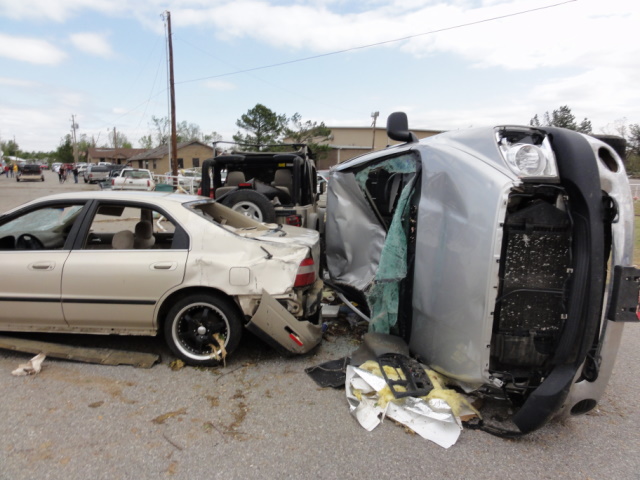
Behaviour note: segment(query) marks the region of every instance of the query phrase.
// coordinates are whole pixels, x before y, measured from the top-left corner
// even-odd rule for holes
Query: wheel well
[[[233,306],[236,308],[240,318],[244,318],[244,315],[234,298],[219,290],[218,289],[198,286],[196,287],[190,287],[174,292],[163,301],[158,311],[156,319],[158,333],[163,331],[165,321],[168,313],[175,303],[186,297],[191,295],[204,294],[214,295],[228,299]]]

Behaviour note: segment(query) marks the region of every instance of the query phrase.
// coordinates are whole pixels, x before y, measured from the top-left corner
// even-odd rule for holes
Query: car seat
[[[226,181],[224,186],[218,188],[215,192],[215,197],[218,198],[223,195],[233,190],[237,189],[239,184],[245,182],[245,176],[243,172],[239,171],[230,171],[227,175]]]
[[[131,231],[127,230],[117,232],[112,239],[111,245],[113,249],[132,249],[134,245],[134,235]]]
[[[151,222],[145,220],[137,223],[135,227],[134,237],[133,242],[133,248],[138,249],[147,249],[152,247],[155,243],[155,238],[153,234],[153,227]]]
[[[290,196],[293,190],[293,180],[291,171],[288,169],[277,169],[274,176],[274,180],[271,185],[275,187],[280,190],[286,193]]]

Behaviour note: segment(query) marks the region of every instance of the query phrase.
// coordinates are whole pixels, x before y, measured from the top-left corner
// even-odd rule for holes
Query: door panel
[[[169,290],[183,281],[188,250],[76,250],[71,253],[65,265],[62,286],[63,309],[65,318],[70,326],[87,328],[142,329],[154,329],[153,316],[158,300]]]
[[[0,285],[0,325],[11,325],[12,330],[21,325],[36,327],[65,327],[60,300],[60,286],[64,262],[68,255],[69,251],[43,251],[26,250],[22,251],[0,251],[1,278]]]

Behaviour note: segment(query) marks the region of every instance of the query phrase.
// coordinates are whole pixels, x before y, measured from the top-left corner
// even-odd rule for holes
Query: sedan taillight
[[[314,260],[310,257],[303,259],[300,265],[297,273],[295,282],[294,287],[301,287],[313,284],[316,281]]]

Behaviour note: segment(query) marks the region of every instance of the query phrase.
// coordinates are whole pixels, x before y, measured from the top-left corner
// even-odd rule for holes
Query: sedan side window
[[[0,227],[0,250],[60,250],[64,248],[68,236],[84,205],[59,204],[61,205],[49,205],[20,214],[4,222]]]
[[[158,249],[167,249],[176,248],[173,241],[176,230],[176,224],[160,212],[152,208],[142,207],[138,205],[112,204],[101,204],[98,209],[91,223],[90,229],[84,243],[84,249],[99,250]]]

